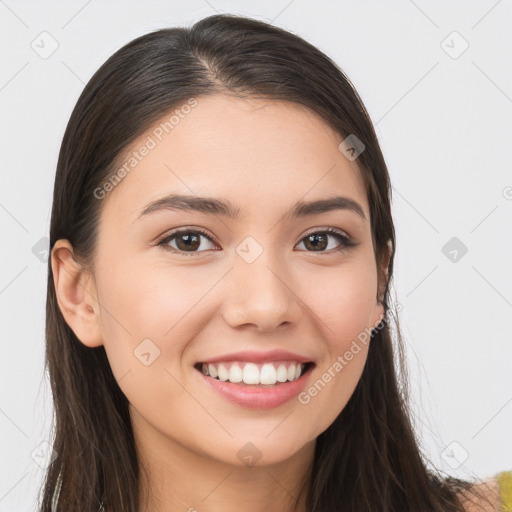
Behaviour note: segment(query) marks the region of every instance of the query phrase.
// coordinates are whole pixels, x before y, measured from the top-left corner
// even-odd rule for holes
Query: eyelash
[[[215,244],[215,241],[211,238],[207,232],[199,228],[192,229],[181,229],[171,233],[157,240],[156,245],[161,247],[166,250],[186,256],[195,256],[207,251],[182,251],[169,246],[169,242],[179,235],[186,233],[201,234],[210,241]],[[357,245],[359,245],[341,232],[333,228],[326,228],[308,233],[301,239],[299,243],[309,236],[315,234],[324,234],[326,233],[337,238],[340,243],[340,248],[334,249],[327,251],[303,251],[312,253],[323,254],[342,253]]]

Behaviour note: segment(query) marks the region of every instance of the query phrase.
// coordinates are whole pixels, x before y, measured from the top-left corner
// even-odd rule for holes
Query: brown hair
[[[151,123],[190,98],[219,93],[290,101],[306,106],[318,114],[343,137],[353,134],[366,145],[358,160],[366,186],[376,262],[380,268],[390,242],[391,253],[383,301],[387,315],[381,328],[375,330],[364,371],[349,402],[333,423],[318,438],[307,498],[308,511],[452,512],[463,510],[457,495],[472,484],[428,471],[408,415],[406,371],[398,322],[394,319],[395,350],[389,321],[394,315],[389,299],[395,249],[395,236],[390,204],[391,190],[387,168],[369,115],[356,91],[340,68],[319,50],[296,35],[263,22],[232,15],[214,15],[199,21],[190,28],[162,29],[135,39],[111,56],[92,77],[79,98],[68,123],[60,151],[55,181],[50,237],[51,248],[58,239],[69,239],[77,257],[90,262],[94,252],[101,203],[93,193],[115,169],[116,159]],[[48,468],[41,499],[41,511],[49,512],[56,489],[61,493],[54,510],[95,511],[104,502],[110,511],[136,512],[139,505],[139,481],[143,476],[137,457],[127,401],[113,375],[103,347],[89,349],[80,342],[65,321],[57,304],[52,271],[49,263],[46,322],[46,361],[55,407],[55,438],[53,447],[59,455]]]

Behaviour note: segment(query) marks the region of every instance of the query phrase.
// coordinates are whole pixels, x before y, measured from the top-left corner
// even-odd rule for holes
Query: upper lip
[[[243,351],[226,354],[201,361],[204,364],[222,362],[239,361],[261,363],[288,360],[303,363],[313,362],[312,360],[295,353],[284,350],[277,349],[265,352],[249,351]]]

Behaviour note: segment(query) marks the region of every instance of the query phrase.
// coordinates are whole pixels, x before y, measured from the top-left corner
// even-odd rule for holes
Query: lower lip
[[[259,387],[235,384],[228,381],[221,381],[205,375],[201,372],[196,370],[206,384],[230,401],[240,406],[252,409],[271,409],[283,405],[298,395],[304,389],[312,369],[311,366],[299,379],[266,387]]]

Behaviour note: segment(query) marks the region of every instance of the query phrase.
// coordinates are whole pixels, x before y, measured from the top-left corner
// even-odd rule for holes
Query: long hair
[[[232,15],[213,15],[189,27],[158,30],[138,38],[121,48],[102,65],[85,87],[73,111],[63,137],[56,173],[50,231],[50,247],[59,239],[69,239],[78,258],[90,262],[94,252],[101,204],[93,193],[116,168],[116,157],[154,122],[190,98],[219,93],[288,101],[306,106],[323,118],[342,138],[354,134],[366,147],[358,158],[367,193],[376,263],[379,269],[389,245],[391,252],[383,302],[386,314],[382,327],[374,331],[363,373],[349,402],[333,423],[317,439],[311,481],[306,490],[309,512],[357,511],[404,512],[461,512],[460,491],[470,487],[470,483],[429,471],[409,416],[406,371],[397,319],[393,327],[387,322],[395,317],[390,299],[395,239],[391,208],[391,188],[387,169],[370,117],[350,80],[328,56],[298,36],[261,21]],[[144,476],[137,457],[127,400],[112,373],[103,347],[89,348],[83,345],[66,323],[58,307],[51,266],[49,262],[46,319],[46,369],[49,374],[55,409],[53,447],[58,456],[48,468],[40,499],[42,512],[51,512],[54,496],[53,510],[96,511],[102,502],[114,512],[136,512],[139,504],[139,482]]]

